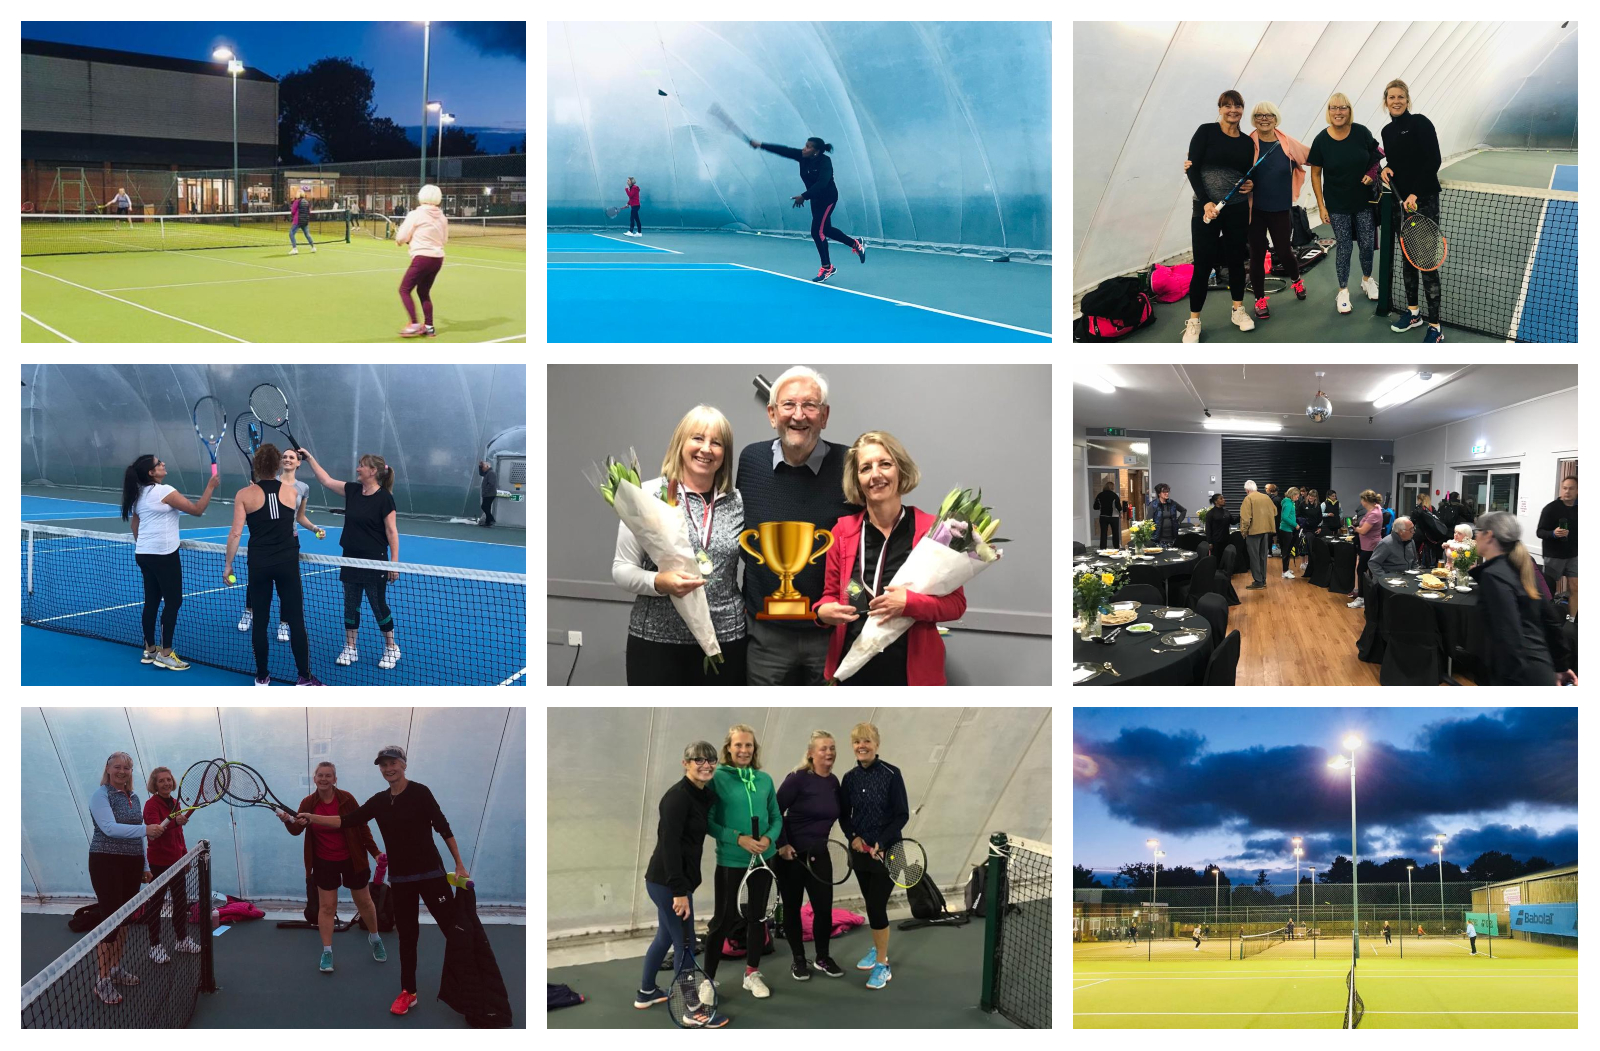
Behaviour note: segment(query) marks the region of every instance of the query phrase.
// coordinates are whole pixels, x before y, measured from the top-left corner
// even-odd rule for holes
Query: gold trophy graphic
[[[834,536],[829,530],[816,528],[812,522],[765,522],[757,529],[746,529],[739,537],[739,545],[761,565],[769,567],[780,579],[779,589],[764,599],[764,611],[756,615],[758,620],[812,620],[809,600],[795,589],[793,581],[796,574],[827,552],[834,543]],[[750,547],[749,538],[759,536],[760,553]],[[826,541],[813,552],[813,543],[819,537]]]

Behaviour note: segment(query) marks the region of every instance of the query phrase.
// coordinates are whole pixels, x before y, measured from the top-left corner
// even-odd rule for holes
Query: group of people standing
[[[860,892],[872,943],[852,969],[866,974],[866,989],[881,990],[892,977],[888,901],[895,888],[885,867],[867,860],[898,841],[911,817],[903,772],[880,757],[880,730],[871,723],[858,723],[848,732],[849,758],[839,756],[835,736],[824,730],[813,730],[805,754],[778,785],[763,768],[761,747],[754,727],[739,723],[728,728],[720,750],[704,740],[686,745],[682,757],[683,776],[659,799],[656,841],[645,873],[645,891],[657,910],[658,931],[645,956],[633,1007],[643,1010],[670,999],[657,978],[670,949],[677,971],[694,958],[719,989],[718,1006],[733,1000],[737,989],[758,1002],[774,995],[760,967],[764,955],[778,951],[777,938],[786,942],[792,958],[788,976],[799,983],[817,975],[838,980],[847,973],[831,958],[836,874],[829,850],[830,838],[847,844],[852,860],[849,877]],[[695,893],[702,880],[702,853],[713,852],[713,908],[702,953],[695,952]],[[775,881],[752,887],[750,914],[741,915],[736,899],[755,856],[773,870]],[[744,945],[744,963],[735,979],[717,982],[730,940]],[[729,1022],[724,1012],[703,1009],[693,1026],[719,1029]],[[770,933],[764,921],[772,892],[782,904],[782,921]],[[812,954],[808,959],[802,922],[804,902],[811,903]],[[835,772],[836,760],[851,763],[842,777]]]
[[[1469,572],[1477,588],[1484,631],[1484,685],[1560,685],[1577,683],[1554,594],[1564,581],[1568,603],[1567,622],[1575,622],[1577,613],[1577,478],[1562,480],[1561,497],[1542,508],[1537,527],[1544,563],[1539,565],[1522,541],[1522,522],[1508,510],[1481,514],[1457,492],[1447,492],[1436,512],[1428,495],[1421,496],[1412,515],[1396,516],[1375,490],[1364,490],[1350,519],[1358,554],[1353,590],[1347,597],[1350,609],[1364,608],[1363,585],[1370,577],[1428,568],[1435,558],[1474,547],[1481,559]],[[1246,590],[1265,590],[1268,561],[1275,554],[1282,559],[1282,577],[1294,580],[1293,560],[1300,557],[1299,572],[1305,575],[1312,536],[1338,536],[1345,516],[1337,492],[1292,486],[1280,494],[1275,483],[1262,488],[1249,479],[1237,514],[1253,577]],[[1164,546],[1175,546],[1177,529],[1188,514],[1165,483],[1158,484],[1146,515],[1157,523],[1156,541]],[[1107,530],[1118,530],[1125,505],[1117,496],[1114,480],[1107,480],[1094,505],[1099,517],[1101,544],[1106,547]],[[1214,493],[1204,526],[1213,550],[1226,543],[1233,526],[1224,493]],[[1451,539],[1436,546],[1419,538],[1415,517],[1434,516],[1451,534]]]
[[[1426,116],[1413,111],[1408,84],[1396,78],[1383,86],[1382,109],[1387,121],[1377,134],[1356,120],[1354,102],[1341,91],[1330,95],[1325,106],[1325,126],[1308,142],[1300,142],[1282,130],[1280,109],[1271,101],[1261,100],[1250,109],[1250,127],[1245,127],[1246,101],[1236,89],[1222,90],[1217,99],[1217,120],[1200,125],[1191,136],[1182,168],[1194,194],[1190,227],[1194,262],[1189,291],[1189,316],[1181,341],[1199,342],[1211,274],[1226,275],[1229,324],[1246,334],[1271,317],[1265,277],[1280,267],[1297,301],[1309,298],[1292,245],[1296,203],[1309,183],[1320,217],[1332,230],[1337,288],[1331,306],[1342,317],[1356,314],[1349,283],[1353,263],[1360,264],[1357,298],[1379,300],[1376,263],[1380,229],[1378,204],[1384,191],[1394,195],[1397,216],[1415,212],[1440,222],[1442,149],[1436,128]],[[1425,342],[1441,341],[1441,286],[1438,271],[1419,271],[1402,252],[1396,254],[1406,305],[1389,327],[1395,334],[1423,328]]]

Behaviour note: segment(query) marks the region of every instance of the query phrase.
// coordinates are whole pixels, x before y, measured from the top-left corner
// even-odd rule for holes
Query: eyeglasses
[[[790,401],[779,402],[779,408],[785,413],[793,415],[798,411],[808,416],[813,416],[819,414],[822,407],[819,403],[811,401],[800,402]]]
[[[700,766],[716,767],[719,760],[713,759],[692,758],[687,761],[695,765]]]

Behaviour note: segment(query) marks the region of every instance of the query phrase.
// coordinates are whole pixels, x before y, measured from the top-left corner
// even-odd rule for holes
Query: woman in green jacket
[[[1285,493],[1279,507],[1279,535],[1278,539],[1283,566],[1283,578],[1294,579],[1295,575],[1291,570],[1291,561],[1295,556],[1298,533],[1297,524],[1297,504],[1299,497],[1299,489],[1291,486]]]

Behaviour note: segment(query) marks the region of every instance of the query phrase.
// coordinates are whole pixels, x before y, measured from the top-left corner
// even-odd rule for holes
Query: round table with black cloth
[[[1135,559],[1130,566],[1127,583],[1154,585],[1169,603],[1174,596],[1169,593],[1168,583],[1174,578],[1190,576],[1198,559],[1194,552],[1174,548],[1164,550],[1148,559]],[[1125,558],[1093,555],[1074,561],[1074,572],[1089,568],[1101,569],[1124,562]]]
[[[1086,642],[1074,630],[1073,639],[1073,661],[1099,665],[1109,661],[1118,674],[1103,672],[1080,686],[1172,685],[1189,686],[1202,682],[1209,658],[1214,648],[1206,618],[1196,613],[1182,619],[1153,618],[1151,611],[1155,608],[1147,604],[1138,609],[1139,616],[1130,624],[1151,623],[1157,627],[1149,633],[1118,632],[1113,643]],[[1160,636],[1179,630],[1205,630],[1206,637],[1188,646],[1173,647],[1160,643]],[[1116,628],[1102,626],[1103,635],[1110,635]]]
[[[1434,600],[1422,599],[1436,618],[1442,646],[1441,665],[1445,665],[1445,659],[1456,660],[1477,655],[1482,647],[1482,619],[1479,613],[1479,591],[1474,587],[1470,592],[1448,590],[1440,593],[1443,597]],[[1365,590],[1366,604],[1366,624],[1357,648],[1362,661],[1381,664],[1386,644],[1383,612],[1385,599],[1396,594],[1421,595],[1425,590],[1418,583],[1419,577],[1400,572],[1380,574]],[[1389,583],[1395,579],[1402,580],[1400,585]]]
[[[1229,544],[1236,552],[1233,571],[1234,575],[1249,572],[1248,553],[1244,536],[1236,526],[1230,531]],[[1178,546],[1190,550],[1194,550],[1199,541],[1205,540],[1209,542],[1204,528],[1191,528],[1180,529],[1177,540]],[[1222,550],[1214,547],[1211,553],[1216,558],[1219,570],[1222,564]]]

